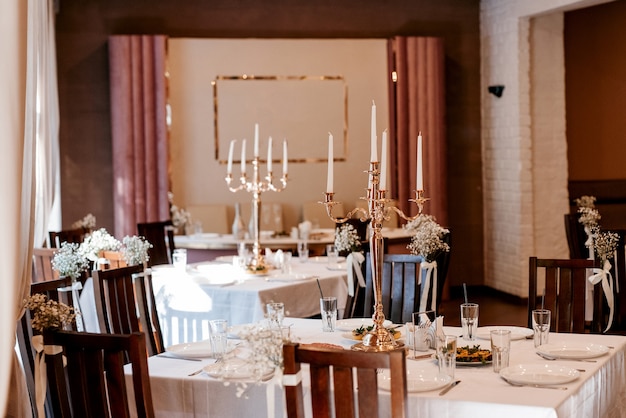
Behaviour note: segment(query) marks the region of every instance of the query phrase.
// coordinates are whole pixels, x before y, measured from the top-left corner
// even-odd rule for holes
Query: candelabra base
[[[351,349],[356,351],[377,352],[385,352],[400,349],[404,349],[404,343],[396,340],[390,332],[383,328],[378,330],[374,329],[368,333],[363,337],[363,341],[352,346]]]

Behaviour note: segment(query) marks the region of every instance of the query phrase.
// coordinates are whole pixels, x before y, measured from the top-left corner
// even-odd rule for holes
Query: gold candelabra
[[[246,266],[249,272],[258,274],[266,272],[269,267],[266,263],[261,250],[260,241],[260,228],[261,194],[268,191],[280,192],[286,188],[288,179],[285,169],[280,179],[281,186],[278,187],[273,184],[273,175],[272,170],[268,168],[267,174],[262,181],[259,170],[260,161],[258,155],[252,159],[253,173],[252,179],[249,180],[245,172],[242,172],[240,176],[240,184],[235,187],[230,186],[233,180],[233,175],[229,172],[225,179],[230,191],[234,193],[241,191],[252,193],[252,201],[253,205],[252,210],[253,234],[253,256]]]
[[[429,199],[424,197],[424,190],[415,190],[415,198],[408,200],[417,204],[418,212],[415,216],[408,216],[400,209],[391,205],[392,200],[386,197],[386,190],[380,190],[379,185],[380,170],[379,172],[378,162],[370,162],[370,168],[367,172],[369,180],[367,192],[367,196],[360,199],[367,201],[367,208],[355,208],[344,217],[338,218],[332,215],[333,206],[339,203],[333,200],[334,193],[326,191],[324,202],[319,202],[325,205],[328,217],[336,223],[344,223],[358,213],[362,214],[359,219],[364,222],[369,219],[369,236],[374,296],[374,313],[372,317],[374,324],[373,329],[365,335],[362,341],[352,346],[354,350],[369,351],[387,351],[400,348],[404,345],[396,341],[393,336],[383,325],[385,319],[382,301],[382,271],[384,251],[384,238],[382,234],[382,225],[385,220],[389,220],[391,211],[395,212],[402,218],[408,221],[416,219],[422,212],[424,203]]]

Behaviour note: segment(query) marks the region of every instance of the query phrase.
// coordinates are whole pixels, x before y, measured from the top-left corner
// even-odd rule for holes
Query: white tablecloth
[[[554,390],[526,387],[513,387],[504,382],[489,366],[471,367],[457,366],[456,378],[461,380],[460,384],[443,396],[438,395],[439,390],[409,394],[409,412],[411,417],[499,417],[513,418],[544,417],[580,418],[597,417],[616,417],[625,416],[626,400],[626,337],[582,334],[550,334],[550,343],[594,343],[612,346],[608,354],[598,358],[596,363],[557,360],[558,364],[574,368],[583,368],[580,378],[566,385],[568,390]],[[204,374],[188,377],[190,373],[212,363],[212,359],[204,359],[200,362],[165,358],[158,356],[149,359],[152,390],[157,417],[237,417],[266,416],[267,407],[268,383],[250,384],[242,396],[237,396],[238,386],[213,379]],[[294,324],[291,330],[301,342],[329,342],[349,347],[353,342],[343,337],[344,332],[324,333],[319,320],[286,318],[285,322]],[[542,364],[548,362],[536,355],[532,340],[512,341],[510,364]],[[283,417],[283,404],[282,389],[276,387],[274,394],[270,396],[276,409],[276,417]],[[431,360],[407,360],[408,370],[424,368],[436,369],[436,363]],[[448,334],[460,335],[460,329],[445,327]],[[382,410],[388,410],[388,398],[384,398],[381,406]],[[476,340],[482,345],[490,345],[486,340]],[[463,345],[469,344],[460,338],[458,344]]]

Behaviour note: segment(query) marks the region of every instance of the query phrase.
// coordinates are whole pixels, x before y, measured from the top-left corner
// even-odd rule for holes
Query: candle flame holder
[[[333,207],[339,203],[334,200],[334,193],[326,192],[324,201],[320,203],[325,205],[328,217],[336,223],[345,223],[355,215],[360,214],[360,220],[364,222],[369,219],[369,237],[374,297],[374,313],[372,317],[374,324],[373,329],[364,336],[362,342],[353,345],[352,349],[362,351],[388,351],[403,347],[383,325],[385,319],[382,301],[382,271],[384,251],[384,238],[382,232],[383,221],[390,219],[390,214],[393,210],[403,219],[409,221],[416,219],[422,212],[424,204],[428,199],[424,197],[424,190],[415,190],[415,198],[409,200],[417,205],[418,213],[414,216],[408,216],[400,209],[392,205],[392,200],[386,197],[386,190],[379,190],[379,180],[380,174],[378,162],[370,162],[370,167],[368,171],[369,185],[366,196],[360,199],[367,201],[367,208],[356,208],[347,213],[345,217],[336,217],[332,215]]]
[[[244,171],[239,178],[240,184],[236,186],[231,186],[233,179],[232,173],[228,173],[225,179],[230,191],[234,193],[241,191],[245,191],[252,194],[252,201],[253,205],[252,209],[253,235],[253,257],[246,266],[247,271],[256,274],[261,274],[266,272],[270,267],[266,262],[261,250],[260,241],[260,215],[262,203],[261,198],[261,194],[268,191],[277,192],[281,192],[286,188],[288,179],[287,173],[284,173],[279,180],[281,185],[276,187],[273,183],[273,175],[272,171],[268,171],[263,181],[259,171],[260,161],[257,155],[252,160],[253,174],[251,179],[249,180]]]

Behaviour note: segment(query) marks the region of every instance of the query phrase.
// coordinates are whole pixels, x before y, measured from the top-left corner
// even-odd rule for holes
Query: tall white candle
[[[228,156],[227,170],[227,174],[231,175],[230,174],[232,173],[232,165],[233,159],[234,145],[236,141],[234,139],[230,141]]]
[[[422,141],[422,136],[420,131],[417,140],[417,161],[416,184],[416,190],[424,190],[423,181],[423,164]]]
[[[243,139],[242,141],[241,156],[241,174],[244,175],[245,175],[246,171],[246,154],[245,150],[246,146],[246,139]]]
[[[377,145],[376,122],[376,106],[373,100],[371,111],[371,151],[370,162],[374,162],[378,160],[377,153]]]
[[[387,144],[387,130],[385,129],[382,135],[382,141],[381,148],[382,146],[381,157],[381,162],[380,183],[379,190],[387,190],[386,186],[387,186],[388,155]]]
[[[334,144],[333,135],[329,132],[328,143],[328,159],[327,178],[327,182],[326,193],[333,193],[333,175],[334,155],[333,150]]]
[[[256,125],[255,123],[254,142],[254,157],[258,157],[259,155],[259,127],[258,122]]]
[[[288,172],[288,151],[287,142],[285,138],[283,141],[283,175],[286,175]]]
[[[272,171],[272,145],[273,141],[271,136],[270,135],[268,143],[267,160],[267,169],[268,173],[271,173]]]

